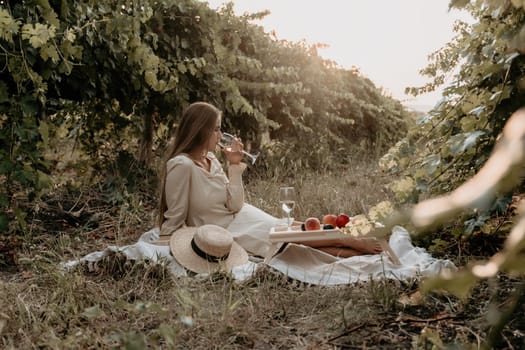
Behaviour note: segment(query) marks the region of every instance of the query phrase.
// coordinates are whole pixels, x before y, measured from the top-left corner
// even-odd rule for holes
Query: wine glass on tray
[[[294,187],[280,187],[279,201],[281,205],[281,208],[287,216],[287,222],[288,230],[291,230],[291,224],[290,215],[295,205],[296,196]]]

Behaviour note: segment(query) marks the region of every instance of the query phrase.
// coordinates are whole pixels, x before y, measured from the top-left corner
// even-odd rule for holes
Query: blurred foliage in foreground
[[[396,193],[398,201],[408,204],[406,210],[391,218],[387,228],[394,224],[411,224],[415,230],[431,232],[456,220],[463,223],[456,238],[482,231],[486,234],[496,236],[502,231],[510,232],[500,252],[496,253],[485,263],[476,264],[455,274],[428,281],[426,289],[446,289],[464,298],[480,279],[493,278],[502,272],[523,277],[525,262],[525,231],[522,207],[511,228],[507,225],[490,225],[490,220],[501,213],[510,204],[513,193],[523,193],[523,177],[525,121],[524,103],[525,95],[525,2],[496,0],[452,0],[449,6],[468,9],[475,21],[472,25],[456,23],[457,37],[442,49],[431,55],[432,63],[421,72],[432,78],[432,82],[422,87],[406,89],[416,95],[432,90],[444,82],[446,76],[457,69],[453,82],[446,88],[442,99],[429,114],[417,122],[416,126],[380,160],[385,171],[401,176],[389,186]],[[492,319],[493,326],[485,344],[485,348],[494,348],[501,340],[501,330],[513,313],[525,304],[525,281],[509,300],[509,305]],[[421,201],[416,206],[410,204]]]

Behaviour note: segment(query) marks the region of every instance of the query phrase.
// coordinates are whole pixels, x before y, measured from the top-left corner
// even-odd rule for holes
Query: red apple
[[[343,228],[350,220],[349,216],[343,213],[341,213],[337,216],[336,225],[339,228]]]
[[[322,219],[322,224],[325,225],[331,225],[334,227],[336,227],[337,219],[337,215],[331,214],[326,214],[328,215],[324,215]]]
[[[310,230],[319,230],[321,226],[320,223],[319,219],[315,217],[309,217],[311,218],[307,218],[304,223],[305,224],[305,228],[307,231]]]

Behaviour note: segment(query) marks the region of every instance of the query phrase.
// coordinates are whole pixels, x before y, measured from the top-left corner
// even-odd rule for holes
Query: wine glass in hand
[[[233,148],[232,149],[232,144],[235,138],[235,136],[231,134],[223,132],[221,136],[221,140],[219,142],[219,146],[222,148],[227,150],[231,152],[238,151]],[[255,155],[244,150],[241,150],[242,153],[249,158],[252,165],[254,164],[259,154]]]
[[[287,216],[287,222],[288,230],[291,230],[291,226],[290,215],[294,207],[295,203],[295,191],[294,187],[281,187],[280,190],[280,198],[279,200],[281,204],[281,209],[284,211]]]

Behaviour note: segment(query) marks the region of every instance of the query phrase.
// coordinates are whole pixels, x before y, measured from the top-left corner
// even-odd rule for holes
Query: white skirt
[[[258,208],[248,204],[244,204],[241,210],[236,214],[233,220],[227,228],[234,238],[234,240],[250,253],[262,257],[266,257],[269,253],[271,248],[271,244],[269,240],[269,233],[271,228],[274,227],[287,224],[287,219],[281,219],[274,217]]]

